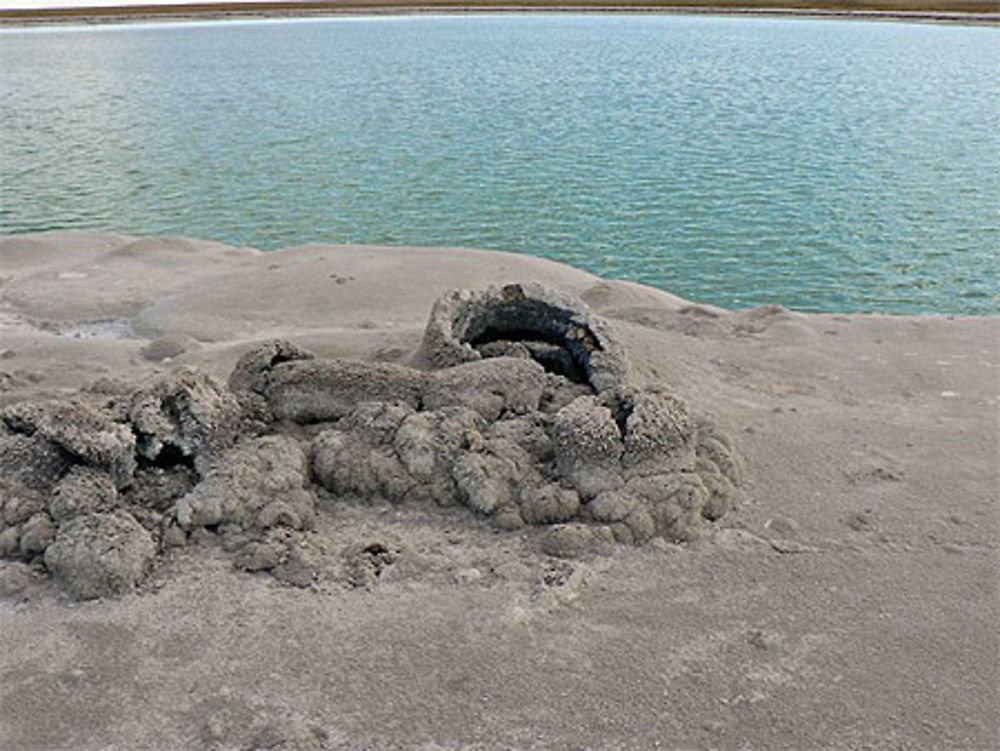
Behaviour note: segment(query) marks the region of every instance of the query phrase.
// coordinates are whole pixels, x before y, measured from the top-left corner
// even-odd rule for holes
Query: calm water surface
[[[699,17],[558,15],[401,18],[131,26],[0,31],[0,233],[77,229],[196,236],[270,249],[310,242],[467,246],[510,250],[553,258],[606,275],[655,285],[697,300],[734,308],[774,301],[803,310],[992,314],[1000,311],[1000,29],[856,22]]]

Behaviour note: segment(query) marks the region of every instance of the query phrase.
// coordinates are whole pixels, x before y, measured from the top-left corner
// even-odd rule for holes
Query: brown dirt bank
[[[410,0],[345,0],[341,2],[318,2],[306,0],[302,2],[216,3],[193,3],[186,5],[143,5],[124,7],[25,9],[0,9],[0,24],[76,23],[300,16],[326,16],[344,14],[387,13],[487,12],[504,11],[705,13],[791,15],[986,24],[1000,23],[1000,3],[980,0],[581,0],[565,3],[558,0]]]
[[[314,566],[323,576],[277,578],[236,567],[221,535],[206,526],[187,544],[163,555],[136,591],[109,599],[74,602],[51,581],[37,557],[0,563],[0,749],[286,749],[423,748],[916,749],[981,750],[997,748],[1000,503],[1000,319],[799,314],[771,306],[735,313],[691,304],[668,294],[524,256],[467,250],[308,246],[270,253],[186,239],[54,233],[0,238],[0,411],[36,399],[64,400],[86,386],[95,396],[194,367],[224,380],[239,357],[261,341],[281,336],[326,358],[359,358],[386,372],[409,360],[420,344],[432,304],[445,290],[531,280],[582,300],[611,326],[638,384],[666,389],[729,436],[743,468],[744,501],[694,540],[678,543],[659,539],[565,559],[538,549],[529,529],[499,530],[462,508],[321,496],[300,573]],[[94,480],[80,473],[66,480],[82,490]]]

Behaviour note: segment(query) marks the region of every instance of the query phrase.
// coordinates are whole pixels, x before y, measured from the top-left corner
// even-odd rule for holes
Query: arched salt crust
[[[486,357],[511,356],[529,357],[537,361],[548,371],[589,386],[596,393],[625,386],[629,369],[622,349],[610,334],[605,323],[593,315],[581,301],[534,284],[510,284],[481,291],[456,290],[449,292],[434,304],[420,353],[427,364],[435,368],[444,368]]]

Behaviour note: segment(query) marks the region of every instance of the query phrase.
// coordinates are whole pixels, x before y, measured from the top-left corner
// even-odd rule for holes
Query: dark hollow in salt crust
[[[182,368],[125,397],[86,393],[65,401],[22,402],[0,410],[0,556],[40,564],[74,598],[95,598],[128,592],[146,577],[163,550],[217,538],[243,571],[269,571],[284,581],[305,587],[313,581],[325,549],[314,533],[319,487],[336,503],[384,501],[463,507],[502,530],[538,526],[537,546],[548,555],[574,557],[603,552],[619,544],[640,544],[658,536],[681,542],[727,514],[740,499],[740,468],[727,437],[662,388],[639,388],[630,381],[627,357],[608,324],[576,300],[532,283],[446,293],[434,306],[413,366],[318,358],[287,341],[267,341],[245,352],[225,386],[193,368]],[[371,546],[342,552],[349,586],[366,586],[395,560],[396,552]]]
[[[622,386],[627,382],[628,368],[623,349],[613,337],[606,322],[592,315],[581,302],[537,284],[510,284],[481,291],[455,290],[440,298],[433,306],[421,353],[431,367],[445,367],[486,357],[505,355],[535,359],[548,371],[578,383],[589,385],[596,392]]]

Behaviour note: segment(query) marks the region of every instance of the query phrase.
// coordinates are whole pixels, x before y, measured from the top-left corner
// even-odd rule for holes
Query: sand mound
[[[576,557],[660,537],[683,541],[730,511],[739,496],[740,472],[728,438],[663,389],[643,389],[630,382],[628,357],[607,322],[592,314],[582,302],[536,285],[510,284],[481,291],[451,291],[436,303],[412,365],[320,358],[291,342],[276,340],[255,346],[241,356],[226,385],[193,368],[180,368],[127,395],[79,394],[64,400],[18,402],[0,411],[0,461],[3,495],[0,555],[42,563],[71,596],[87,599],[122,593],[138,585],[153,567],[158,551],[217,538],[242,570],[272,571],[290,583],[308,583],[322,567],[309,564],[323,546],[307,535],[315,525],[320,493],[327,504],[388,502],[463,507],[502,530],[539,526],[538,547],[549,555]],[[393,563],[392,549],[373,543],[353,556],[348,577],[365,579],[364,571]]]

